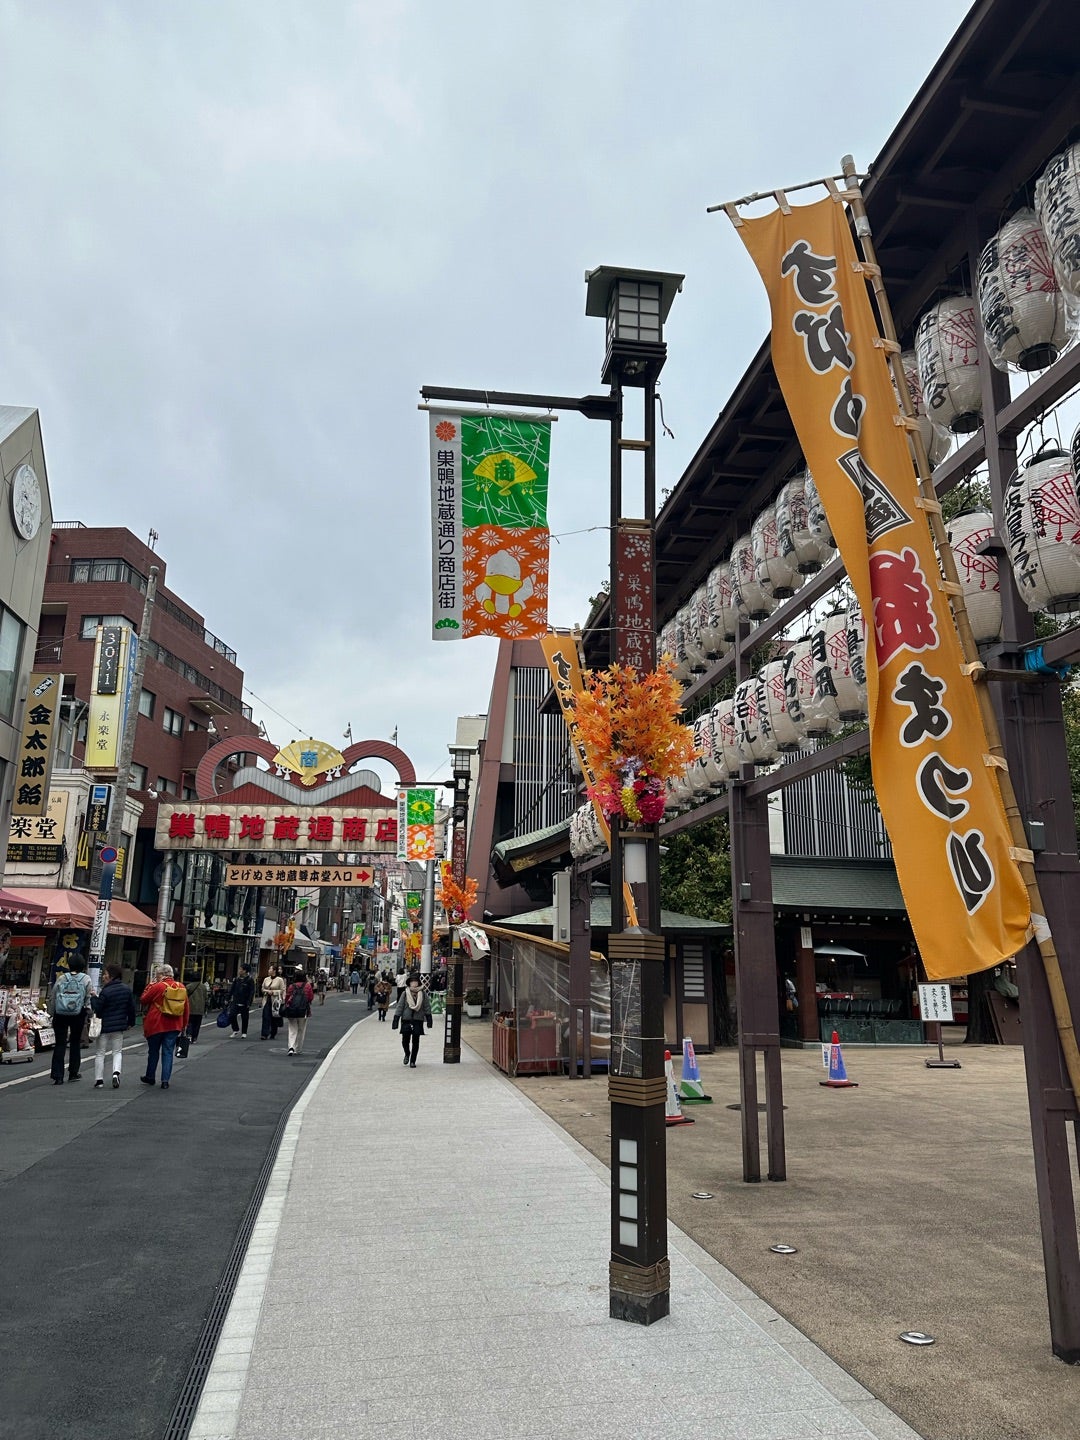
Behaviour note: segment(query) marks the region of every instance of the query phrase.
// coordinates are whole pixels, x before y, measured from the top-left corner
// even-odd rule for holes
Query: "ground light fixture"
[[[692,1192],[690,1199],[691,1198],[697,1200],[707,1200],[715,1198],[714,1193],[705,1191]]]
[[[900,1333],[899,1338],[901,1341],[914,1346],[928,1346],[935,1343],[935,1337],[920,1331],[906,1331]]]
[[[782,1243],[769,1246],[770,1253],[782,1255],[792,1255],[798,1253],[797,1248],[787,1244]]]

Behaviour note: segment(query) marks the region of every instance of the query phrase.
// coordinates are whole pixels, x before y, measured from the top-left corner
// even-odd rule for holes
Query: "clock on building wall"
[[[11,506],[12,522],[17,533],[25,540],[32,540],[40,527],[42,512],[42,500],[40,484],[33,467],[25,462],[18,466],[12,478],[11,489]]]

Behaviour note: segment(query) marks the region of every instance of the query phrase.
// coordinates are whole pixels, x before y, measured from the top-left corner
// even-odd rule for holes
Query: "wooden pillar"
[[[800,943],[796,950],[796,991],[798,1003],[798,1031],[801,1041],[812,1041],[820,1039],[820,1027],[817,1003],[816,980],[816,958],[811,944],[808,948]],[[800,930],[810,930],[806,925]]]

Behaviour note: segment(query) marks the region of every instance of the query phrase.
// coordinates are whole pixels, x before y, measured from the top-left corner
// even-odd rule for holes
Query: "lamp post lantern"
[[[451,745],[449,749],[452,763],[453,789],[453,833],[451,853],[451,875],[456,885],[463,886],[466,878],[466,850],[468,805],[473,747]],[[461,1053],[461,1014],[463,998],[463,968],[458,928],[452,917],[448,917],[451,923],[451,950],[448,960],[443,1062],[459,1064]]]
[[[670,1313],[669,1262],[667,1253],[665,1080],[663,990],[664,939],[661,932],[658,835],[655,826],[626,828],[616,824],[611,829],[611,927],[609,935],[612,998],[609,1091],[611,1110],[611,1251],[609,1269],[609,1312],[612,1317],[647,1325]],[[610,488],[611,539],[609,621],[611,663],[645,673],[655,668],[656,381],[667,357],[662,328],[684,276],[603,266],[586,273],[586,313],[606,320],[606,350],[602,377],[613,397]],[[623,436],[623,402],[626,389],[642,391],[641,438]],[[626,459],[640,453],[643,461],[637,504],[628,494]],[[623,883],[628,884],[643,923],[626,926]]]

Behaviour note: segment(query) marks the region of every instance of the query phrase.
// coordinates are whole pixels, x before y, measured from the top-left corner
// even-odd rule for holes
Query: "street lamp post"
[[[468,805],[473,747],[450,746],[453,782],[453,833],[451,853],[451,875],[456,885],[464,886],[466,875],[466,852]],[[461,1013],[463,998],[463,964],[457,925],[451,920],[451,949],[448,960],[443,1062],[459,1064],[461,1052]]]
[[[611,1316],[647,1325],[669,1313],[669,1268],[666,1239],[666,1171],[663,997],[663,940],[660,930],[659,845],[655,827],[627,832],[611,827],[611,876],[612,1062],[610,1074],[612,1187],[609,1305]],[[655,666],[655,614],[656,382],[667,356],[662,327],[685,277],[678,274],[603,266],[586,273],[586,315],[605,318],[607,345],[602,376],[610,394],[578,397],[423,386],[422,400],[573,411],[610,423],[610,654],[612,662],[647,672]],[[625,461],[630,454],[642,456],[639,515],[626,515]],[[642,391],[641,437],[623,436],[623,399],[627,391]],[[646,926],[626,928],[623,902],[624,846],[630,844],[624,875]],[[454,1024],[460,1037],[460,992],[455,1005],[447,1000],[447,1038]],[[460,967],[453,965],[451,971],[460,986]],[[626,1064],[616,1066],[617,1048]]]
[[[657,828],[611,826],[611,927],[609,937],[612,997],[609,1097],[611,1108],[611,1254],[609,1268],[609,1312],[612,1317],[647,1325],[670,1313],[669,1266],[667,1251],[665,1083],[663,989],[664,942],[661,930]],[[684,277],[680,275],[603,266],[587,273],[586,314],[605,318],[607,346],[602,377],[616,403],[612,426],[610,487],[611,557],[609,615],[610,663],[646,673],[655,667],[656,381],[667,357],[662,328]],[[628,438],[623,435],[624,399],[626,390],[642,391],[641,437]],[[637,497],[628,494],[627,460],[640,453],[643,461]],[[626,927],[623,884],[628,885],[643,923]]]

